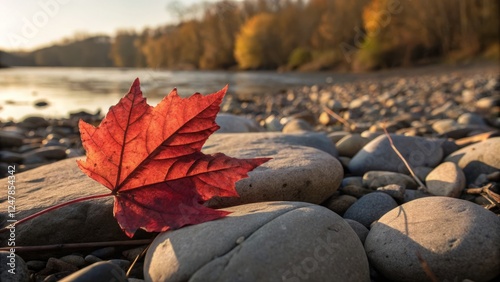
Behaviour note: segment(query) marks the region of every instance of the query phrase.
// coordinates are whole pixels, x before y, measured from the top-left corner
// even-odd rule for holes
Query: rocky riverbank
[[[297,88],[266,96],[253,97],[227,96],[217,119],[221,129],[209,139],[203,149],[205,153],[223,152],[239,158],[268,157],[274,158],[237,183],[238,198],[217,198],[208,203],[211,207],[228,209],[234,213],[226,218],[159,234],[139,234],[140,239],[154,239],[145,256],[133,269],[128,281],[283,281],[420,281],[433,279],[455,281],[490,281],[500,276],[500,203],[500,79],[498,71],[485,70],[474,73],[453,73],[386,78],[352,83]],[[101,116],[79,113],[66,119],[50,120],[39,117],[30,117],[18,123],[2,123],[0,133],[0,167],[5,174],[8,165],[16,164],[18,219],[45,208],[75,198],[104,192],[103,187],[84,175],[77,167],[74,158],[83,156],[77,126],[79,118],[98,125]],[[54,281],[74,272],[72,278],[91,279],[105,274],[118,281],[127,281],[124,272],[146,245],[130,247],[110,245],[103,248],[54,249],[49,252],[19,251],[16,281]],[[16,228],[16,244],[21,246],[127,240],[112,216],[112,199],[101,199],[72,205],[52,212]],[[414,179],[391,145],[391,140],[414,170],[418,181]],[[7,234],[0,234],[3,246],[7,245]],[[7,215],[2,211],[0,220],[5,224]],[[385,126],[391,138],[382,132]]]

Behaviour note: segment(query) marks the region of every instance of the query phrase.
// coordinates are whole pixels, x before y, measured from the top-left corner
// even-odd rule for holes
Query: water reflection
[[[171,71],[147,69],[86,68],[13,68],[0,70],[0,120],[7,120],[12,118],[17,120],[27,115],[35,114],[50,117],[65,117],[69,112],[83,110],[94,112],[100,109],[105,111],[127,92],[133,80],[138,76],[141,81],[141,87],[150,104],[156,104],[176,86],[181,96],[188,96],[196,92],[205,94],[214,92],[229,84],[229,93],[244,95],[267,95],[286,88],[297,86],[330,83],[334,81],[330,73],[293,73],[283,74],[272,72],[245,72],[211,71],[207,72],[193,71]],[[43,108],[34,107],[34,101],[47,101],[49,105]],[[348,78],[336,75],[335,82]]]

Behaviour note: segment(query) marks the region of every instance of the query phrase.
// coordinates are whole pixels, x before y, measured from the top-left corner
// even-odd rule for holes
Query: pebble
[[[304,279],[311,281],[328,281],[332,279],[340,281],[370,281],[368,262],[361,242],[351,227],[338,215],[324,207],[298,202],[267,202],[238,206],[227,209],[231,214],[221,219],[162,233],[158,235],[148,250],[145,261],[144,270],[145,281],[281,281],[285,279],[293,281]],[[237,239],[241,237],[247,238],[240,244],[236,244]]]
[[[85,256],[85,262],[89,264],[93,264],[99,262],[100,262],[104,261],[100,258],[94,255],[90,255],[92,254]]]
[[[25,262],[21,257],[16,254],[5,251],[0,251],[0,281],[5,282],[26,282],[30,281],[30,274],[27,266]],[[11,274],[13,270],[16,274]],[[15,256],[11,257],[8,256]]]
[[[112,259],[108,261],[118,266],[125,271],[127,271],[131,264],[131,262],[127,260],[121,259]]]
[[[63,278],[71,274],[71,272],[67,271],[62,271],[57,273],[51,274],[45,277],[45,279],[43,279],[43,282],[55,282],[59,281]]]
[[[453,119],[443,119],[437,121],[432,124],[432,128],[436,133],[440,134],[444,134],[455,129],[457,129],[458,125],[457,121]]]
[[[313,131],[313,127],[307,122],[305,120],[299,119],[292,119],[284,125],[282,132],[285,133],[291,133],[307,131]]]
[[[356,221],[360,223],[364,226],[369,229],[371,224],[376,221],[385,214],[385,213],[398,206],[395,200],[390,196],[384,193],[378,192],[373,192],[362,197],[352,205],[348,209],[343,216],[346,219],[351,219]]]
[[[362,187],[350,185],[346,185],[348,186],[343,186],[338,190],[344,194],[352,196],[359,199],[359,198],[363,197],[363,196],[373,192],[373,190],[367,189]]]
[[[423,258],[439,281],[460,281],[467,279],[474,281],[489,281],[500,274],[500,218],[493,213],[471,202],[453,198],[436,196],[414,200],[388,212],[373,225],[365,241],[365,249],[372,265],[387,278],[396,281],[424,281],[429,279],[418,259],[419,255]]]
[[[44,245],[81,242],[93,242],[123,240],[128,239],[119,226],[113,215],[113,199],[110,197],[72,204],[32,219],[30,224],[16,226],[16,245]],[[24,172],[16,173],[16,187],[23,187],[23,193],[16,193],[16,205],[18,218],[22,218],[46,208],[81,197],[101,194],[107,190],[102,185],[85,175],[78,167],[75,159],[67,159]],[[7,233],[0,233],[0,245],[7,245]],[[55,226],[65,232],[53,232]],[[49,186],[51,189],[42,189]]]
[[[347,195],[335,195],[326,200],[322,205],[326,207],[336,213],[342,216],[349,207],[357,201],[357,198],[346,194]]]
[[[354,186],[362,188],[363,186],[363,178],[359,176],[349,176],[351,177],[346,177],[342,179],[341,187],[350,186]]]
[[[112,281],[119,282],[127,282],[128,280],[126,276],[124,271],[118,266],[110,262],[97,262],[74,273],[60,280],[60,282],[86,282],[90,281],[95,282],[108,282]]]
[[[45,268],[47,263],[46,261],[36,260],[29,260],[31,261],[27,261],[26,264],[29,270],[39,271]]]
[[[404,203],[409,202],[420,198],[432,196],[432,195],[419,190],[405,190],[404,199]]]
[[[66,148],[62,146],[49,146],[47,147],[39,148],[28,152],[23,154],[23,157],[25,160],[34,159],[59,160],[66,158]]]
[[[349,157],[351,158],[355,156],[357,152],[363,148],[369,141],[368,139],[364,138],[359,134],[351,134],[346,136],[341,139],[336,143],[336,147],[339,152],[340,157],[341,156]]]
[[[477,114],[473,113],[465,113],[461,115],[460,115],[457,120],[458,124],[462,124],[468,126],[475,125],[482,126],[486,126],[486,124],[483,117]]]
[[[428,192],[434,195],[439,196],[444,196],[458,198],[466,186],[466,181],[465,176],[463,172],[455,163],[451,162],[443,162],[438,166],[426,177],[425,182]]]
[[[60,260],[73,265],[79,268],[80,268],[86,265],[86,262],[84,258],[80,255],[67,255],[60,258],[59,258]]]
[[[124,257],[130,261],[134,261],[144,250],[147,247],[138,247],[136,248],[135,248],[123,251],[122,254]]]
[[[344,219],[354,231],[362,243],[364,244],[364,243],[369,232],[369,231],[365,226],[358,222],[354,220],[348,219]]]
[[[326,126],[329,125],[331,125],[337,122],[338,121],[329,114],[325,112],[322,112],[319,117],[318,120],[319,123]]]
[[[449,155],[444,161],[447,162],[452,162],[458,165],[463,171],[466,177],[467,183],[472,183],[481,173],[488,174],[500,170],[500,137],[495,137],[463,148]]]
[[[405,194],[406,190],[405,187],[397,184],[391,184],[375,189],[379,192],[382,192],[387,194],[394,198],[398,203],[400,203],[404,201]]]
[[[269,131],[278,131],[278,132],[282,131],[284,126],[283,125],[280,121],[280,119],[273,115],[270,115],[270,116],[266,118],[264,124],[265,124],[265,128]]]
[[[367,172],[373,170],[378,170],[405,173],[407,172],[405,165],[391,147],[388,137],[384,135],[376,138],[363,147],[352,159],[349,165],[350,172],[356,175],[362,175]],[[418,137],[405,136],[390,134],[396,147],[412,167],[424,166],[431,167],[437,166],[443,157],[443,151],[441,147],[443,140],[435,140]]]
[[[27,117],[22,121],[18,124],[19,127],[29,129],[35,129],[47,127],[49,124],[49,123],[44,117],[38,116],[31,116]]]
[[[427,176],[433,169],[433,168],[421,166],[418,167],[414,168],[413,167],[413,171],[417,177],[418,177],[420,181],[424,182]]]
[[[327,137],[335,144],[340,140],[351,133],[344,131],[336,131],[334,132],[329,133]]]
[[[116,248],[114,247],[107,247],[99,249],[98,249],[89,254],[95,256],[101,259],[107,259],[113,257],[116,251]]]
[[[17,153],[8,151],[2,151],[4,150],[0,151],[0,160],[1,162],[12,163],[21,163],[23,159],[22,155]]]
[[[56,258],[49,258],[47,262],[46,267],[44,271],[47,271],[48,273],[61,272],[74,272],[78,270],[78,267],[74,265],[61,260]]]
[[[351,158],[341,156],[337,158],[340,162],[345,171],[348,171],[349,164],[351,160]]]
[[[269,171],[256,171],[260,178],[257,182],[245,182],[256,188],[256,194],[243,193],[243,202],[211,202],[213,206],[226,206],[270,200],[304,201],[323,205],[341,215],[370,195],[384,193],[393,197],[396,202],[410,204],[423,200],[439,197],[396,184],[365,188],[361,177],[350,177],[377,170],[409,174],[385,139],[375,146],[369,144],[384,138],[381,121],[391,133],[396,144],[422,181],[440,171],[440,175],[428,181],[429,191],[443,183],[454,193],[443,193],[450,197],[459,197],[455,193],[461,187],[459,171],[463,171],[470,188],[491,184],[495,192],[500,175],[496,150],[498,143],[489,144],[497,133],[490,134],[490,140],[482,141],[478,134],[496,130],[500,127],[500,105],[498,97],[500,82],[497,75],[447,73],[442,75],[390,78],[292,89],[264,97],[260,96],[250,103],[247,99],[233,99],[222,107],[239,114],[239,116],[222,113],[218,120],[222,128],[216,133],[222,138],[207,142],[206,151],[222,149],[236,156],[251,157],[266,154],[274,158],[272,167],[263,167]],[[78,133],[78,118],[98,124],[101,114],[76,113],[68,119],[55,120],[37,116],[28,118],[20,122],[0,122],[0,178],[6,176],[7,165],[15,164],[24,193],[20,194],[19,207],[21,217],[51,205],[78,197],[101,193],[102,186],[82,175],[71,158],[59,164],[48,164],[56,160],[84,156]],[[30,228],[18,227],[15,237],[20,245],[56,244],[79,241],[83,238],[90,241],[126,240],[112,215],[112,201],[101,199],[67,209],[51,212],[50,216],[34,220]],[[302,255],[296,262],[288,260],[290,273],[276,279],[303,280],[315,278],[322,262],[318,263],[318,270],[310,271],[316,265]],[[199,270],[190,280],[217,280],[221,271],[213,272],[208,266]],[[298,132],[263,138],[257,135],[235,138],[221,132],[244,132],[230,134],[262,134],[251,131]],[[65,153],[59,157],[35,156],[34,150],[59,146]],[[253,236],[244,234],[227,243],[230,251],[235,246],[247,247]],[[210,258],[210,265],[222,270],[231,255],[239,252],[235,247],[225,258]],[[462,197],[474,205],[491,205],[487,198],[463,193]],[[322,111],[325,105],[349,121],[350,126],[345,126]],[[367,232],[367,227],[358,222],[346,219],[361,241],[360,230]],[[139,261],[132,270],[132,277],[143,278],[143,263]],[[56,281],[70,272],[61,270],[46,277],[47,281]],[[30,269],[38,271],[45,268],[46,262],[29,261]],[[373,270],[371,279],[383,282],[386,274]],[[61,226],[68,231],[63,234],[48,232],[55,226]],[[457,158],[454,169],[442,169],[452,164],[442,158]],[[266,237],[271,243],[283,231],[279,230]],[[339,159],[343,167],[328,164],[332,162],[330,157]],[[305,154],[314,165],[309,168],[302,158]],[[120,259],[120,252],[115,252],[109,259]],[[237,189],[248,190],[243,184],[237,183]],[[286,232],[295,232],[293,227],[286,226]],[[101,261],[98,257],[90,256],[92,262]],[[5,221],[5,214],[0,214],[0,221]],[[328,170],[320,166],[322,162],[327,164]],[[305,172],[300,170],[303,166],[311,169]],[[309,219],[306,231],[314,220]],[[393,271],[401,273],[403,268],[397,268]],[[341,138],[356,138],[347,142]],[[459,163],[464,158],[469,160],[464,164]],[[431,231],[436,228],[427,222]],[[332,280],[331,273],[324,280]],[[29,175],[21,173],[30,169]],[[204,246],[214,246],[212,241]],[[477,141],[482,142],[465,147]],[[64,262],[67,256],[59,258]],[[357,144],[361,139],[365,144]],[[245,148],[249,143],[252,149]],[[337,189],[341,180],[343,184]]]
[[[0,148],[7,148],[20,147],[23,143],[23,136],[22,136],[18,134],[5,131],[0,131]]]
[[[373,190],[375,190],[380,187],[386,186],[392,184],[396,184],[401,186],[407,189],[417,189],[418,185],[413,178],[407,175],[400,173],[384,171],[374,171],[376,170],[367,172],[363,176],[363,186],[367,187]]]
[[[235,184],[240,198],[215,198],[207,202],[209,206],[217,208],[264,201],[301,201],[318,204],[322,203],[338,189],[343,176],[343,168],[336,158],[332,155],[334,147],[324,134],[312,133],[286,134],[279,133],[244,133],[240,134],[214,134],[207,141],[202,149],[204,153],[211,154],[221,152],[233,157],[242,158],[271,157],[272,159],[248,174],[249,178],[242,179]],[[331,154],[308,146],[322,147]]]
[[[216,118],[216,123],[221,127],[215,133],[233,133],[252,132],[256,132],[263,131],[261,127],[253,120],[240,116],[233,115],[229,114],[219,113]]]

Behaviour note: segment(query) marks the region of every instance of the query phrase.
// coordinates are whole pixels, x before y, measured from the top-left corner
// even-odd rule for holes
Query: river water
[[[188,96],[196,92],[204,94],[212,93],[229,84],[229,93],[238,94],[261,95],[271,95],[278,91],[292,87],[319,84],[329,84],[353,79],[351,75],[340,75],[332,73],[293,73],[259,72],[209,71],[176,71],[141,69],[96,68],[39,68],[29,67],[21,68],[0,69],[0,120],[5,121],[11,119],[17,121],[28,115],[39,115],[56,118],[67,116],[69,112],[84,110],[90,112],[94,112],[101,109],[104,113],[126,93],[135,78],[139,77],[141,84],[141,89],[151,105],[155,105],[176,86],[180,96]],[[35,107],[35,103],[42,101],[49,103],[44,107]]]

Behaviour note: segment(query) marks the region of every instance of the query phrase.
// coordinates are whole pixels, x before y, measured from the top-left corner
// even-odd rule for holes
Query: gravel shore
[[[18,253],[19,272],[24,272],[23,281],[54,281],[72,273],[71,279],[97,277],[114,272],[116,281],[172,281],[190,279],[204,281],[253,281],[300,280],[325,281],[335,278],[340,281],[421,281],[434,276],[440,281],[489,281],[499,278],[500,260],[500,203],[500,76],[497,66],[464,71],[382,76],[342,84],[306,86],[254,97],[229,95],[224,100],[217,121],[221,129],[209,139],[203,151],[207,153],[223,152],[234,157],[272,157],[271,161],[236,185],[240,198],[218,199],[208,202],[211,207],[228,209],[234,213],[226,218],[159,234],[142,234],[147,238],[155,238],[146,255],[134,268],[129,280],[123,273],[145,246],[129,247],[84,248],[42,256],[34,252]],[[0,177],[7,176],[8,166],[16,165],[20,217],[83,193],[102,193],[101,187],[78,170],[73,158],[84,156],[77,125],[80,118],[97,126],[103,116],[80,112],[63,119],[52,120],[41,117],[29,117],[17,123],[9,122],[0,123]],[[70,209],[57,210],[28,226],[18,226],[16,240],[21,245],[43,245],[76,242],[86,233],[85,242],[124,240],[124,236],[111,215],[112,201],[91,201],[87,204],[79,203]],[[412,168],[413,176],[392,147],[392,142]],[[56,227],[64,231],[48,237],[46,230]],[[5,226],[6,214],[2,211],[0,219]],[[7,241],[5,234],[0,234],[2,245]]]

